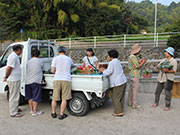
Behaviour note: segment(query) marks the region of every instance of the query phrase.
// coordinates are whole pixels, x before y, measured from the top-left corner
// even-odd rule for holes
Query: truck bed
[[[75,91],[93,92],[98,93],[99,91],[99,96],[101,97],[102,92],[105,92],[108,88],[109,90],[109,82],[108,78],[103,76],[104,75],[71,75],[72,79],[72,90]],[[46,89],[53,89],[53,84],[54,74],[44,74],[47,84],[45,87],[42,88]]]

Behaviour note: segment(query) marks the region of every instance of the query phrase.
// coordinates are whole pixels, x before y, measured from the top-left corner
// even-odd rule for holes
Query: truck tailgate
[[[105,90],[109,89],[109,82],[108,78],[103,76],[104,75],[71,75],[72,79],[72,90],[77,91],[95,92],[99,91],[103,92],[101,91],[107,91]],[[52,74],[44,74],[47,84],[48,85],[43,88],[45,89],[53,89],[53,83],[54,75]]]

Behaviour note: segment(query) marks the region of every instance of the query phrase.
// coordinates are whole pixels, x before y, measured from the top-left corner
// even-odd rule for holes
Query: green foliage
[[[147,20],[143,19],[143,18],[133,14],[130,12],[125,3],[124,0],[61,0],[4,0],[0,0],[0,40],[7,39],[19,39],[21,35],[20,34],[21,27],[24,31],[23,38],[27,39],[28,37],[40,39],[51,39],[64,37],[83,36],[103,35],[139,33],[141,29],[146,27],[148,24]]]
[[[180,34],[175,34],[177,35],[172,35],[168,40],[168,41],[167,45],[172,47],[176,49],[175,50],[179,49],[180,51]]]
[[[161,32],[170,31],[169,26],[173,22],[177,20],[180,16],[180,3],[176,4],[177,3],[173,2],[169,5],[171,6],[166,6],[158,3],[157,6],[157,32]],[[149,22],[149,27],[148,27],[145,29],[149,32],[154,32],[154,11],[155,7],[151,0],[144,0],[140,3],[130,2],[127,3],[127,5],[130,9],[130,10],[133,14],[137,14],[139,16],[143,18]]]

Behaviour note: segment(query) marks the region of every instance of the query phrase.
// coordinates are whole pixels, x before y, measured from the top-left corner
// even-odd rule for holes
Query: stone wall
[[[147,48],[142,48],[141,54],[137,57],[149,60],[159,60],[164,58],[164,49],[168,47],[147,47],[149,48],[145,47]],[[83,49],[71,49],[70,51],[69,49],[68,55],[73,59],[74,63],[82,63],[82,60],[85,55],[85,50]],[[107,49],[97,49],[99,48],[95,49],[94,50],[96,56],[99,60],[99,62],[108,62],[107,59],[107,53],[109,50],[113,49],[111,48]],[[119,60],[122,61],[127,61],[131,51],[131,48],[126,48],[120,47],[122,48],[113,48],[114,49],[116,49],[119,53]],[[156,68],[158,62],[153,62],[149,63],[148,62],[145,66],[144,64],[143,70],[152,70],[154,72],[158,72]],[[127,64],[123,64],[123,67],[126,74],[128,71],[128,69]],[[179,62],[178,70],[180,73],[180,64]],[[179,51],[178,54],[180,53]]]
[[[119,53],[119,60],[122,61],[127,61],[131,51],[131,48],[117,47],[119,48],[98,48],[94,49],[95,54],[99,60],[99,62],[108,62],[107,59],[107,52],[112,49],[116,49]],[[157,60],[165,58],[164,57],[164,49],[167,48],[166,46],[164,47],[146,47],[142,48],[141,55],[140,54],[139,58],[147,58],[145,59],[150,60],[154,59]],[[74,63],[82,63],[82,60],[85,55],[85,49],[70,49],[72,50],[68,50],[68,55],[73,58]],[[159,63],[155,62],[151,62],[153,63],[148,63],[142,68],[145,70],[154,70],[152,71],[157,72],[155,67]],[[2,52],[6,49],[8,45],[12,43],[12,41],[5,41],[7,42],[0,43],[0,55],[2,55]],[[129,73],[128,72],[127,64],[123,64],[123,66],[125,73]],[[180,51],[178,52],[176,52],[176,57],[177,55],[179,59],[180,57]],[[180,72],[180,63],[179,61],[178,71]]]

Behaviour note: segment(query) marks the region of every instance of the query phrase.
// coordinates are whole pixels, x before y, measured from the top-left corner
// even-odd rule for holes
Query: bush
[[[175,55],[176,57],[180,57],[180,34],[175,34],[177,35],[172,35],[168,40],[167,45],[174,48],[175,50]]]

